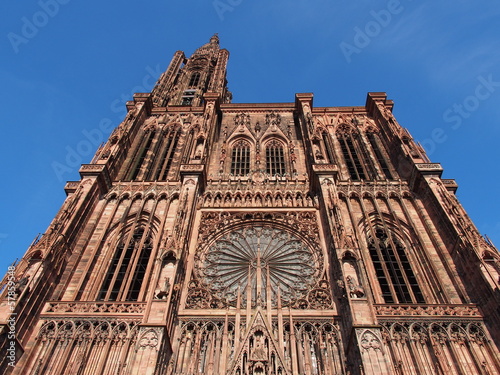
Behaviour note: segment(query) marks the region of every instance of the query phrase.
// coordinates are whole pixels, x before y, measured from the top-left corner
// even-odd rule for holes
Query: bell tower
[[[186,58],[182,51],[177,51],[174,56],[166,72],[160,78],[152,93],[154,105],[162,107],[167,106],[199,106],[203,104],[203,95],[208,92],[221,94],[220,95],[224,103],[230,103],[231,99],[231,94],[227,88],[226,73],[227,63],[229,56],[229,52],[219,47],[219,36],[216,34],[211,37],[209,42],[196,50],[191,57]]]

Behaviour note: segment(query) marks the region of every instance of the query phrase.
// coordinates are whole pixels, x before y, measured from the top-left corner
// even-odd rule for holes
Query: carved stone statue
[[[352,249],[356,248],[355,242],[353,238],[353,233],[350,231],[346,233],[344,237],[344,244],[345,248]]]
[[[259,360],[259,361],[268,359],[267,356],[264,338],[262,335],[255,335],[255,338],[254,347],[252,351],[251,356],[252,360]]]
[[[315,150],[315,152],[314,150],[316,160],[324,160],[324,157],[321,151],[317,145],[314,146]]]
[[[168,296],[170,289],[170,285],[169,278],[166,278],[165,281],[164,285],[159,288],[155,291],[155,299],[160,299],[165,300]]]
[[[15,288],[15,292],[17,296],[21,295],[22,293],[25,289],[27,284],[28,284],[30,275],[29,277],[29,275],[19,279],[16,283]]]
[[[355,278],[350,275],[346,277],[347,282],[347,286],[349,290],[349,294],[351,298],[360,298],[365,296],[364,288],[360,285],[357,282]]]

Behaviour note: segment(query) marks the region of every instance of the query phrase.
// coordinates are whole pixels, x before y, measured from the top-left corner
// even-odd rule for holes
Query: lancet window
[[[385,157],[380,146],[380,139],[378,135],[374,132],[367,132],[366,134],[377,160],[384,175],[388,179],[394,179],[389,168],[389,163]]]
[[[152,166],[149,176],[149,180],[164,181],[168,178],[168,175],[171,168],[174,156],[176,150],[180,135],[180,127],[170,127],[163,132],[163,140],[157,153],[158,157]]]
[[[200,73],[198,72],[194,72],[191,76],[189,83],[189,85],[188,85],[190,88],[197,87],[199,83],[200,79]]]
[[[266,173],[272,176],[278,175],[282,175],[286,173],[285,160],[283,144],[276,140],[272,140],[266,144]]]
[[[116,247],[115,252],[112,259],[98,295],[98,300],[117,301],[138,301],[149,260],[151,255],[152,247],[151,237],[145,234],[144,228],[139,228],[132,234],[120,241]]]
[[[128,179],[131,180],[135,180],[143,169],[143,164],[145,164],[145,160],[149,150],[150,150],[156,132],[154,130],[147,132],[139,146],[138,151],[131,166]]]
[[[345,163],[350,176],[350,179],[355,181],[371,179],[374,178],[375,174],[374,168],[365,146],[363,144],[359,134],[349,127],[347,126],[342,126],[337,132],[337,136]]]
[[[233,147],[232,153],[231,170],[231,174],[237,176],[244,176],[250,173],[250,145],[245,140],[240,140],[235,143]]]
[[[385,303],[425,303],[424,299],[411,266],[404,247],[396,237],[381,228],[374,229],[374,236],[368,239],[368,248]]]
[[[325,149],[327,161],[329,163],[333,163],[334,161],[333,152],[333,148],[331,140],[331,138],[327,132],[325,130],[322,134],[322,137]]]

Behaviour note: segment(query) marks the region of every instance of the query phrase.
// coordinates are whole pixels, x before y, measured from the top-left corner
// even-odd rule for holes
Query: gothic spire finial
[[[218,33],[215,33],[210,39],[210,43],[214,43],[219,44],[219,38]]]

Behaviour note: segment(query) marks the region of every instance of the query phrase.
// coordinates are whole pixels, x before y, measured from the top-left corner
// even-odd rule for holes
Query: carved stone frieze
[[[316,174],[320,175],[327,174],[325,175],[337,174],[339,169],[337,165],[333,164],[313,164],[312,166],[313,170]]]
[[[308,293],[307,300],[309,305],[308,307],[312,309],[329,309],[333,307],[331,293],[330,289],[324,288],[315,288]]]
[[[211,212],[207,211],[202,213],[199,234],[198,243],[202,243],[232,225],[260,222],[269,222],[281,224],[294,229],[295,232],[299,233],[309,240],[313,244],[319,248],[319,229],[315,211],[299,211],[277,212],[267,213],[269,212],[252,212],[248,213],[244,212]]]
[[[395,342],[404,342],[415,341],[424,344],[429,343],[445,345],[452,342],[463,344],[469,342],[473,342],[479,344],[486,344],[489,340],[485,332],[485,328],[483,322],[473,321],[475,322],[467,321],[456,322],[450,321],[445,321],[438,319],[432,321],[416,322],[409,321],[403,322],[387,321],[382,323],[382,335],[386,343]]]
[[[200,199],[199,207],[225,207],[229,208],[233,207],[237,208],[244,207],[307,207],[311,208],[317,206],[317,201],[316,197],[312,197],[306,190],[300,190],[296,191],[276,188],[263,191],[256,190],[252,191],[239,190],[233,191],[207,191]]]
[[[112,189],[110,189],[106,196],[107,200],[112,197],[119,197],[123,196],[127,194],[132,195],[136,193],[140,193],[144,196],[159,196],[163,193],[167,193],[165,195],[169,197],[180,193],[179,184],[160,183],[154,182],[125,182],[123,183],[115,183]]]
[[[73,318],[68,318],[57,320],[49,318],[41,318],[46,321],[42,326],[36,338],[38,340],[44,341],[50,339],[67,340],[72,339],[79,340],[84,339],[100,341],[100,340],[131,339],[136,337],[138,325],[140,324],[141,319],[119,319]]]
[[[396,305],[375,305],[376,314],[382,317],[391,316],[409,316],[425,318],[432,318],[440,316],[445,317],[483,318],[478,309],[475,305],[403,305],[400,304]]]
[[[82,164],[81,168],[80,169],[84,171],[97,171],[99,172],[105,169],[106,166],[103,164]]]
[[[340,183],[336,186],[339,193],[342,193],[347,196],[353,193],[360,195],[360,196],[367,193],[372,195],[383,194],[387,195],[388,194],[395,193],[400,195],[405,194],[411,195],[409,188],[407,183],[403,181],[373,181],[369,182],[358,182]]]
[[[199,173],[203,172],[204,168],[204,165],[198,164],[182,164],[180,170],[182,172],[195,172]]]
[[[245,112],[236,113],[232,123],[226,123],[222,134],[224,140],[232,138],[238,134],[248,133],[258,141],[264,134],[271,134],[276,133],[287,137],[290,141],[291,137],[291,127],[288,121],[283,121],[282,115],[277,111],[267,111],[263,117],[261,113],[257,114],[258,118],[253,119],[249,113]]]
[[[437,163],[416,163],[416,165],[417,169],[421,171],[432,170],[442,170],[442,168],[441,164]]]
[[[293,192],[305,194],[311,191],[309,184],[303,181],[289,180],[274,180],[261,183],[251,180],[242,180],[229,181],[224,182],[220,181],[210,180],[206,188],[207,193],[225,192],[226,191],[235,193],[240,191],[251,192],[257,191],[264,192],[275,192],[279,191],[286,192]],[[260,170],[254,173],[259,174]]]
[[[89,313],[96,314],[134,314],[139,315],[144,313],[146,304],[145,303],[109,302],[48,302],[44,314],[49,315],[64,315],[85,314]]]
[[[212,308],[216,309],[224,308],[228,306],[227,298],[220,298],[214,294],[204,285],[200,283],[194,278],[189,283],[188,293],[186,301],[186,308],[195,309],[208,309]]]

